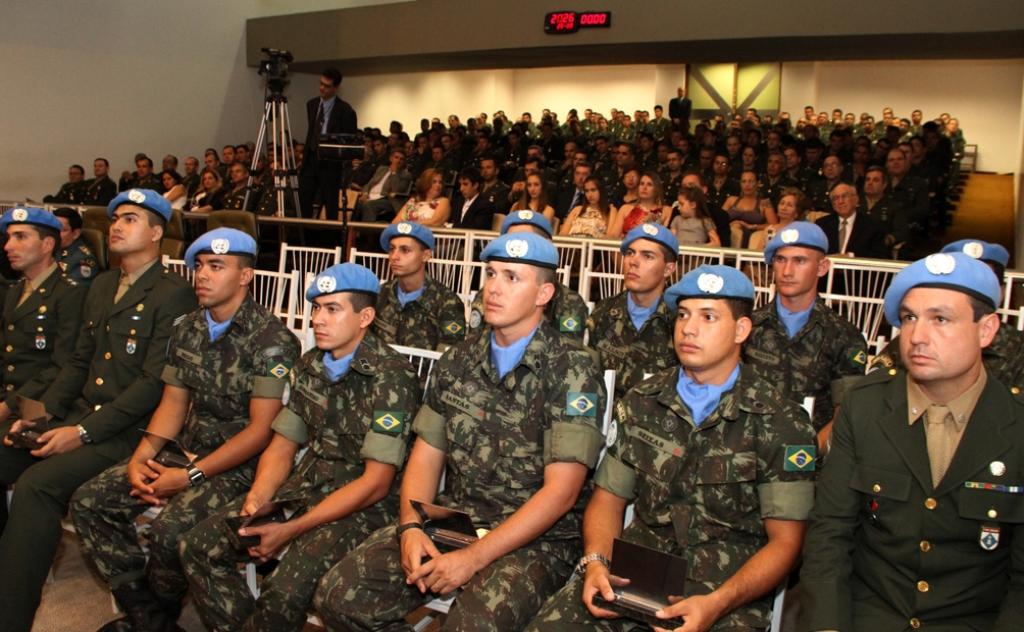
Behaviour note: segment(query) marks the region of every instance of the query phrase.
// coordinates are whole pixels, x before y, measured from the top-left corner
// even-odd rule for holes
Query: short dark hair
[[[106,158],[100,157],[98,157],[94,159],[94,163],[96,161],[102,161],[109,169],[109,162]]]
[[[325,68],[320,75],[326,78],[336,87],[340,85],[343,79],[343,76],[339,70],[333,66]]]
[[[967,294],[972,309],[972,313],[974,322],[978,322],[983,317],[989,314],[995,313],[996,309],[992,305],[981,299],[975,296]]]
[[[734,320],[738,320],[745,317],[749,319],[752,317],[753,307],[753,302],[748,300],[735,298],[728,298],[724,300]]]
[[[344,293],[347,297],[354,312],[359,312],[369,307],[376,308],[377,296],[378,295],[366,292],[357,292],[353,291]]]
[[[152,168],[153,164],[152,160],[147,156],[143,156],[141,157],[136,159],[135,163],[143,162],[147,163],[147,165],[151,168]]]
[[[535,268],[538,285],[542,285],[546,283],[550,283],[558,287],[557,272],[555,269],[537,266]]]
[[[478,186],[483,183],[483,179],[479,170],[475,167],[470,166],[462,169],[459,175],[459,179],[465,179],[470,181]]]
[[[61,207],[54,209],[53,214],[57,217],[63,218],[67,220],[70,228],[73,230],[80,230],[83,226],[83,221],[80,213],[75,209],[68,207]]]
[[[85,169],[84,171],[84,167],[78,164],[74,164],[70,166],[70,169],[77,169],[84,175]]]
[[[61,241],[60,232],[56,229],[48,226],[44,226],[37,224],[28,224],[27,226],[35,230],[39,236],[41,240],[48,238],[52,238],[54,241],[54,251],[56,251],[61,246]],[[59,253],[54,252],[54,256]]]

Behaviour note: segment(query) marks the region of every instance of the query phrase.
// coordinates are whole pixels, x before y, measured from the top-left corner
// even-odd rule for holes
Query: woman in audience
[[[646,222],[659,223],[667,227],[671,216],[671,208],[663,204],[662,198],[663,194],[660,178],[655,172],[645,172],[639,179],[637,203],[631,206],[624,205],[619,209],[609,233],[609,238],[620,238],[629,232],[633,228]]]
[[[559,231],[559,236],[603,238],[608,238],[608,230],[617,212],[608,200],[601,182],[597,176],[589,176],[584,183],[584,204],[574,207],[570,212]]]
[[[629,205],[635,205],[639,200],[638,190],[641,173],[639,166],[634,165],[629,165],[624,169],[621,181],[624,191],[619,208]]]
[[[161,175],[162,184],[165,192],[161,195],[170,202],[173,209],[183,209],[187,200],[187,195],[182,176],[176,171],[172,169],[168,169],[163,171]]]
[[[450,201],[442,196],[443,188],[442,174],[434,168],[426,168],[416,180],[415,193],[399,211],[391,223],[406,221],[416,222],[431,227],[442,227],[448,220],[451,210]]]
[[[756,172],[744,170],[740,177],[740,196],[730,196],[723,205],[722,209],[729,215],[731,232],[731,243],[733,247],[745,248],[751,234],[779,221],[769,199],[759,197],[758,178]]]
[[[750,237],[748,247],[751,250],[763,251],[767,243],[780,231],[792,222],[802,220],[809,206],[809,200],[799,188],[790,187],[783,190],[778,203],[777,212],[777,222],[769,225],[762,230],[754,232]]]
[[[670,228],[677,238],[681,245],[690,245],[720,247],[721,241],[707,206],[706,196],[699,188],[692,186],[683,186],[679,188],[678,199],[678,215],[670,222]]]
[[[752,146],[745,146],[741,152],[742,170],[745,171],[750,171],[759,172],[758,158],[757,151]]]
[[[535,173],[527,174],[525,187],[520,195],[519,199],[512,206],[511,211],[530,210],[543,214],[550,224],[554,222],[554,208],[548,203],[547,196],[543,180],[540,174]]]
[[[223,180],[217,168],[207,168],[202,171],[199,189],[189,202],[188,209],[195,212],[209,212],[213,210],[223,209],[223,198],[225,194],[223,187]]]

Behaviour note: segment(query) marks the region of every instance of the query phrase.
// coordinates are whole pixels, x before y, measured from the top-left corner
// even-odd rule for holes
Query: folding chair
[[[194,271],[189,269],[183,259],[175,259],[165,254],[162,257],[162,265],[183,278],[188,281],[190,285],[194,285]]]

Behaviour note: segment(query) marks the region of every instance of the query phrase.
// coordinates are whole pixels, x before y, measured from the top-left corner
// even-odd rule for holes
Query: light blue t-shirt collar
[[[493,330],[490,335],[490,354],[492,362],[497,370],[500,377],[503,378],[519,363],[523,356],[528,345],[537,331],[537,326],[531,332],[504,348],[497,343]]]
[[[215,341],[225,333],[232,323],[232,319],[227,319],[219,324],[213,320],[210,309],[204,310],[206,320],[208,327],[210,339],[211,342]]]
[[[695,425],[699,427],[704,420],[716,409],[720,401],[722,394],[732,389],[737,381],[740,371],[738,363],[725,382],[721,385],[699,384],[692,380],[686,373],[684,368],[680,367],[677,383],[677,393],[690,410]]]
[[[404,308],[407,304],[420,298],[424,292],[426,283],[424,283],[419,289],[408,292],[403,291],[400,284],[396,283],[395,287],[396,289],[396,295],[400,305]]]
[[[660,299],[653,301],[649,307],[644,307],[639,305],[633,300],[631,292],[627,292],[626,296],[627,302],[627,310],[631,320],[637,331],[640,331],[644,325],[657,309],[658,305]]]
[[[323,358],[324,369],[328,377],[332,382],[336,382],[342,378],[348,371],[355,353],[355,349],[353,352],[338,359],[334,359],[333,355],[329,352],[324,353]]]
[[[809,320],[814,306],[813,302],[807,309],[800,311],[791,311],[784,307],[781,300],[777,300],[776,303],[778,315],[785,327],[789,338],[793,339],[806,324]]]

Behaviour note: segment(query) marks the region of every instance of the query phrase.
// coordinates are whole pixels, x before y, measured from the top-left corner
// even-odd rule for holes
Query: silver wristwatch
[[[575,573],[581,577],[585,576],[586,569],[589,564],[596,561],[599,562],[607,568],[610,568],[610,560],[600,553],[591,553],[581,557],[575,569]]]
[[[197,487],[207,480],[205,474],[194,464],[190,464],[186,469],[191,488],[192,487]]]
[[[93,443],[92,439],[82,424],[77,425],[77,429],[81,443],[84,445]]]

